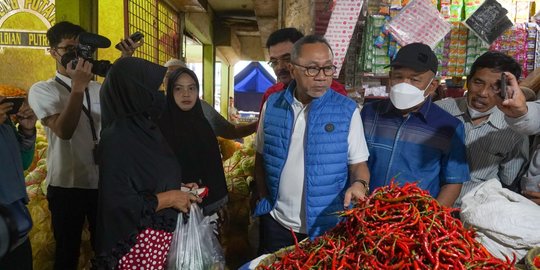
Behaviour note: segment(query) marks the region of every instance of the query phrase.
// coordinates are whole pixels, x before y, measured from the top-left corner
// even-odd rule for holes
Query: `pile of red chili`
[[[540,255],[539,255],[535,257],[533,261],[533,264],[535,267],[540,269]]]
[[[460,220],[451,216],[452,209],[439,205],[435,199],[414,184],[406,184],[401,187],[395,184],[376,189],[365,201],[358,203],[353,209],[343,212],[344,220],[331,230],[311,241],[297,243],[296,248],[269,266],[261,266],[257,269],[426,269],[514,269],[514,261],[504,261],[494,257],[478,242],[474,238],[475,234],[473,230],[464,228]]]

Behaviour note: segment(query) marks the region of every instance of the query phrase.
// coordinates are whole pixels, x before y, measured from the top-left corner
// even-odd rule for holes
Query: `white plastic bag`
[[[192,204],[189,215],[187,218],[181,213],[179,214],[175,232],[171,244],[170,250],[167,257],[167,270],[180,270],[184,269],[197,270],[220,270],[225,268],[225,261],[222,249],[216,237],[213,232],[213,226],[210,222],[210,218],[203,215],[202,210],[197,204]]]
[[[540,245],[540,235],[538,232],[538,227],[540,220],[540,207],[533,202],[517,193],[511,191],[502,187],[501,183],[496,178],[485,182],[479,185],[463,196],[460,216],[462,221],[467,225],[472,225],[478,232],[476,239],[483,244],[490,253],[495,256],[502,259],[506,256],[512,258],[514,253],[518,260],[524,257],[527,251],[532,248]]]

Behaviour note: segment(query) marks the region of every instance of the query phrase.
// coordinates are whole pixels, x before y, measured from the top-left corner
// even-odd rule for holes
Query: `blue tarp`
[[[252,62],[245,68],[234,77],[234,88],[235,92],[253,92],[264,93],[266,89],[277,82],[275,80],[262,65],[258,62]]]
[[[262,97],[262,96],[266,90],[275,83],[275,79],[270,74],[259,62],[252,62],[234,77],[235,105],[237,109],[245,111],[258,111]]]

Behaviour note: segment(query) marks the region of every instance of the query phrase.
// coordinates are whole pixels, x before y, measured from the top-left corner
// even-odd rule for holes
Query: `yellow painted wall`
[[[110,39],[112,44],[110,48],[104,49],[98,49],[98,58],[102,60],[108,60],[113,62],[120,57],[120,51],[114,48],[114,45],[124,38],[124,5],[122,0],[100,0],[98,3],[98,34],[102,35]]]
[[[91,23],[92,13],[96,11],[92,7],[92,0],[56,0],[56,21],[68,21],[81,26],[88,31],[93,31]]]
[[[213,106],[214,105],[215,89],[215,49],[213,45],[209,45],[203,44],[203,76],[202,80],[203,82],[203,99],[207,102]]]

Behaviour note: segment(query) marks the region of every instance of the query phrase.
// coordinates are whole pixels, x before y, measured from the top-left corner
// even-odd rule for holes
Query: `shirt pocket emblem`
[[[334,131],[335,127],[332,123],[327,123],[329,124],[326,124],[324,128],[326,132],[330,132],[329,133]]]

